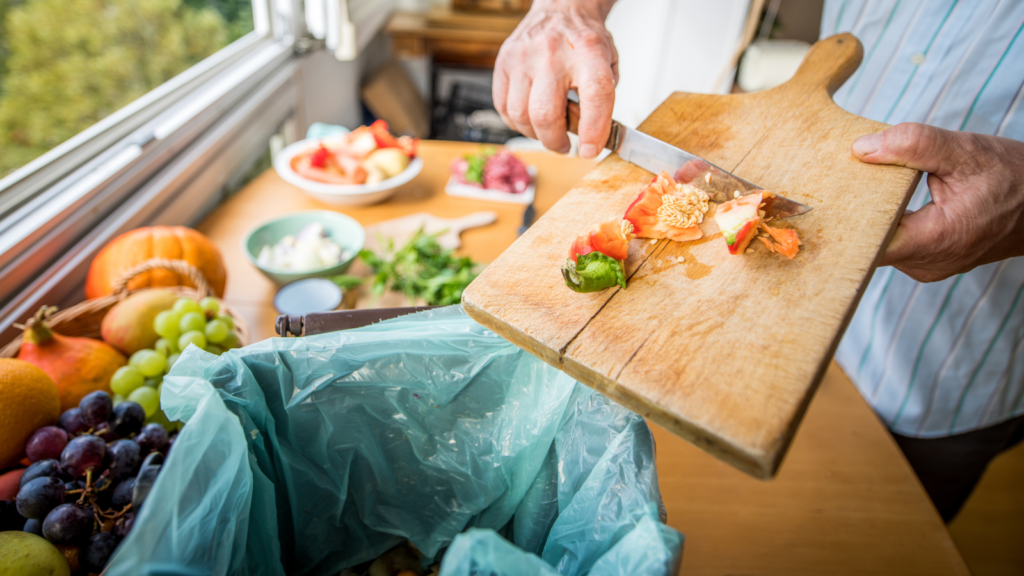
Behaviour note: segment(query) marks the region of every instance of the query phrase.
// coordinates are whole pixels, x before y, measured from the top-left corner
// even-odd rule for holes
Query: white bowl
[[[284,148],[274,157],[274,169],[285,181],[298,187],[314,198],[327,204],[353,206],[373,204],[384,200],[393,195],[398,187],[412,180],[422,170],[423,162],[420,157],[414,157],[405,170],[395,176],[374,184],[351,185],[328,184],[310,180],[299,175],[291,168],[291,161],[298,154],[318,145],[321,139],[317,138],[298,141]]]

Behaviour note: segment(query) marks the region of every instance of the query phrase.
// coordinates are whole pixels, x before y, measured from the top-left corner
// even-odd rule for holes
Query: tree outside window
[[[0,178],[15,170],[156,87],[253,29],[251,0],[0,0]]]

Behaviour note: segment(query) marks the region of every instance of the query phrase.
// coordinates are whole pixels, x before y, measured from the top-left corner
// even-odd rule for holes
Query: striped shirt
[[[927,438],[956,434],[994,425],[1024,412],[1024,259],[1016,258],[980,267],[940,282],[922,285],[891,267],[877,270],[836,353],[836,359],[890,429],[902,435]],[[853,113],[892,124],[908,121],[952,129],[1024,140],[1024,34],[1024,2],[1015,0],[826,0],[822,23],[822,37],[850,31],[862,41],[865,53],[861,67],[834,96],[838,105]],[[915,211],[931,200],[924,177],[908,208]]]

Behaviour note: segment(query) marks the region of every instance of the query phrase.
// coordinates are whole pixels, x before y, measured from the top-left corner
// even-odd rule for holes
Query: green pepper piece
[[[595,292],[618,285],[626,289],[626,279],[622,261],[617,260],[597,251],[584,255],[578,255],[575,263],[570,259],[566,259],[566,263],[562,268],[562,273],[567,286],[574,291],[582,293]]]

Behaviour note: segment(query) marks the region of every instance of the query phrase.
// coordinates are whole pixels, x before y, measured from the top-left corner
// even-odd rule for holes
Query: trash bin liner
[[[664,524],[665,515],[658,490],[653,437],[644,420],[483,328],[456,306],[411,315],[359,329],[291,339],[272,339],[215,357],[190,346],[164,380],[161,402],[170,419],[186,421],[131,531],[111,561],[104,576],[252,575],[335,576],[344,568],[371,560],[392,548],[410,541],[424,556],[424,566],[443,554],[442,576],[535,574],[550,575],[668,574],[677,571],[684,537]]]

